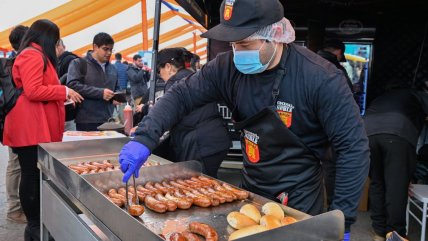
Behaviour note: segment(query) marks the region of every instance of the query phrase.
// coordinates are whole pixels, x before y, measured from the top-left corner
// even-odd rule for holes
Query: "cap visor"
[[[201,37],[218,40],[218,41],[233,42],[242,40],[250,36],[258,30],[258,27],[248,28],[238,28],[230,27],[225,25],[219,24],[201,35]]]

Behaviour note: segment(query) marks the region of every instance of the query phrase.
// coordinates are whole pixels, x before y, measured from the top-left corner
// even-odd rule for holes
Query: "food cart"
[[[173,212],[161,213],[156,213],[148,209],[139,217],[133,217],[124,209],[117,206],[106,197],[106,192],[111,188],[123,187],[122,179],[123,173],[119,170],[81,175],[69,168],[70,165],[84,161],[98,161],[107,160],[116,165],[118,154],[121,148],[130,139],[124,138],[79,141],[41,144],[39,148],[39,166],[41,170],[41,214],[42,240],[48,240],[49,234],[57,240],[163,240],[171,232],[184,230],[190,222],[196,221],[208,224],[216,230],[220,240],[228,240],[230,233],[234,231],[227,223],[226,218],[228,213],[239,210],[244,204],[251,203],[258,207],[270,201],[258,195],[251,193],[247,199],[223,204],[216,207],[203,208],[194,206],[187,210],[177,210]],[[284,212],[288,215],[296,218],[299,222],[240,239],[245,240],[340,240],[344,230],[344,221],[343,214],[339,211],[334,211],[314,217],[288,207],[282,206]],[[147,162],[160,164],[142,168],[139,176],[136,180],[136,184],[143,184],[149,181],[157,182],[197,176],[201,176],[201,165],[195,161],[173,163],[159,157],[152,155]]]

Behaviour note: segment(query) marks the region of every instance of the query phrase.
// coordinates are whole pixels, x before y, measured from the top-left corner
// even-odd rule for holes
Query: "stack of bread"
[[[229,237],[229,241],[262,232],[282,226],[297,222],[297,220],[290,216],[285,216],[284,212],[280,205],[276,203],[272,202],[268,202],[262,206],[261,214],[257,207],[251,204],[247,204],[241,207],[239,212],[235,211],[228,214],[227,218],[228,224],[232,227],[237,230],[232,233]]]

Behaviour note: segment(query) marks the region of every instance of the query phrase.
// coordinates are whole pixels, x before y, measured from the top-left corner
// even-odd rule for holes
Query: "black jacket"
[[[142,97],[148,94],[147,81],[145,71],[136,67],[132,65],[130,66],[129,66],[127,70],[128,80],[130,84],[131,93],[131,97],[134,99],[141,97]]]
[[[403,138],[416,147],[417,141],[425,119],[428,113],[428,94],[424,92],[408,88],[404,89],[398,89],[389,91],[372,101],[366,112],[364,119],[368,136],[379,134],[391,134],[399,136]]]
[[[334,64],[334,65],[344,73],[347,83],[351,90],[352,92],[353,90],[353,86],[352,81],[351,81],[345,68],[341,65],[337,59],[336,55],[333,54],[327,51],[321,50],[317,52],[320,56]]]
[[[368,141],[359,110],[347,85],[344,74],[329,62],[309,50],[293,44],[289,44],[290,54],[286,62],[287,74],[284,79],[286,88],[281,89],[279,100],[293,105],[293,118],[290,130],[300,138],[319,160],[324,156],[331,142],[337,153],[337,166],[335,197],[331,205],[331,209],[340,209],[345,213],[347,225],[354,222],[363,185],[368,175],[369,165],[369,152]],[[160,135],[196,108],[211,102],[224,100],[230,110],[236,110],[236,121],[247,119],[273,103],[272,91],[277,68],[266,71],[260,74],[246,75],[239,72],[233,63],[233,53],[229,51],[221,54],[188,79],[173,86],[157,103],[139,125],[135,139],[152,149],[157,145]]]
[[[174,156],[177,161],[197,160],[230,148],[231,144],[229,137],[222,118],[219,113],[217,103],[212,102],[194,110],[186,116],[170,130],[170,145],[174,152]],[[192,74],[193,72],[187,69],[182,69],[168,80],[165,86],[165,92],[176,83]]]
[[[71,52],[66,51],[58,57],[58,65],[57,69],[59,79],[60,78],[65,74],[68,72],[69,64],[70,66],[71,61],[79,57]]]
[[[114,109],[112,101],[106,101],[103,99],[104,89],[107,88],[113,91],[119,90],[117,71],[113,65],[107,62],[105,66],[105,73],[99,63],[92,57],[92,53],[90,50],[84,59],[86,60],[87,66],[87,70],[86,75],[82,78],[80,71],[79,61],[73,60],[70,64],[67,76],[67,86],[78,92],[84,99],[82,103],[78,105],[75,123],[103,123],[108,121],[108,119],[112,117]]]

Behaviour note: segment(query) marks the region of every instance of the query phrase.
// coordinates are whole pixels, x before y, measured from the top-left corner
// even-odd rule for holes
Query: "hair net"
[[[281,43],[288,43],[286,44],[293,42],[295,39],[295,32],[289,20],[285,18],[284,18],[279,21],[270,25],[267,26],[257,31],[246,39],[247,40],[251,40],[262,39],[276,42]]]

